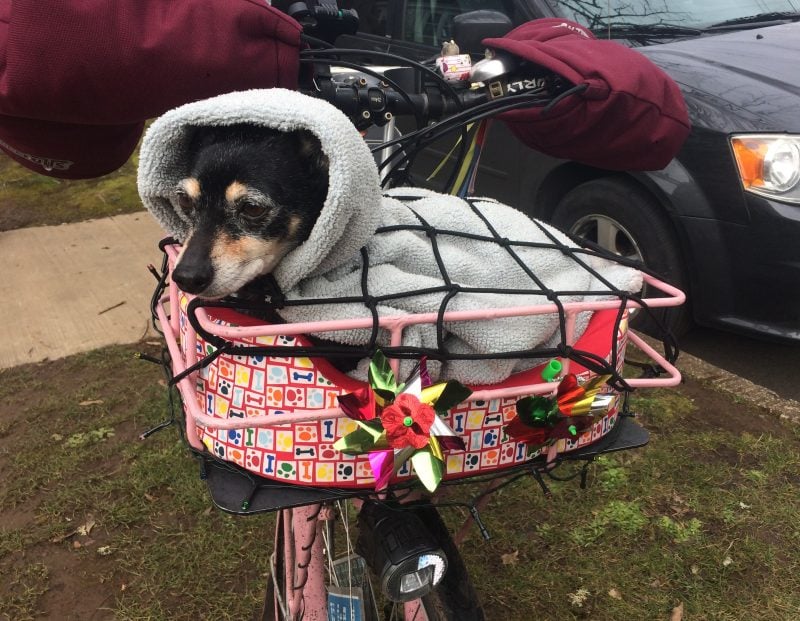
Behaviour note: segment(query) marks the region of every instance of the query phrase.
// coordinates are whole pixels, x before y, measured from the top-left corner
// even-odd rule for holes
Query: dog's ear
[[[328,158],[323,151],[321,144],[317,136],[310,131],[306,130],[297,130],[292,133],[297,142],[298,150],[302,158],[306,160],[313,168],[318,170],[327,171],[329,166]]]

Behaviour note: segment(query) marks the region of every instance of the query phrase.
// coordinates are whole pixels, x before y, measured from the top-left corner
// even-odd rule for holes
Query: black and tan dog
[[[327,162],[317,138],[307,130],[284,132],[251,124],[196,128],[192,135],[190,153],[192,158],[189,176],[181,180],[175,189],[174,203],[189,219],[191,227],[171,277],[182,290],[204,298],[219,298],[234,293],[251,281],[272,271],[287,253],[307,239],[322,209],[328,190]]]

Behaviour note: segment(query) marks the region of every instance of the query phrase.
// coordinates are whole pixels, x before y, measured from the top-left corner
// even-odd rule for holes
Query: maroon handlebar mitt
[[[14,0],[0,2],[0,148],[15,160],[39,173],[65,178],[87,178],[109,173],[123,164],[135,148],[145,121],[181,104],[230,91],[272,87],[297,88],[301,29],[298,23],[261,0],[114,0]]]
[[[664,168],[677,153],[688,135],[691,127],[683,97],[676,83],[663,71],[643,55],[616,42],[596,39],[593,34],[578,24],[564,19],[548,18],[525,23],[503,37],[483,40],[485,46],[510,53],[556,73],[575,85],[585,85],[585,90],[568,96],[548,109],[532,108],[510,111],[500,116],[520,140],[528,146],[552,156],[611,170],[655,170]]]

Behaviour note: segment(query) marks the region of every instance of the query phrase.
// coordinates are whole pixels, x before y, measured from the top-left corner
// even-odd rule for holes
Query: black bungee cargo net
[[[480,210],[474,199],[466,198],[465,202],[484,223],[487,231],[483,233],[469,233],[433,227],[414,211],[418,224],[380,227],[375,233],[379,235],[401,230],[415,231],[428,237],[443,282],[441,286],[399,291],[385,295],[372,295],[368,288],[369,258],[367,249],[362,247],[361,295],[297,300],[287,299],[271,276],[262,279],[263,297],[256,300],[233,298],[218,300],[192,299],[186,309],[187,318],[196,333],[214,347],[213,351],[171,379],[173,385],[192,373],[207,366],[220,355],[252,356],[256,355],[286,357],[289,349],[292,356],[359,359],[371,358],[379,348],[390,359],[419,359],[423,356],[436,361],[467,360],[566,358],[577,363],[594,373],[612,376],[608,383],[617,390],[632,389],[618,371],[619,355],[616,338],[611,338],[611,349],[608,360],[596,353],[576,348],[568,343],[566,314],[561,296],[574,296],[616,298],[620,303],[614,322],[612,335],[618,333],[627,301],[632,300],[642,305],[640,312],[647,313],[659,330],[666,360],[671,363],[677,358],[678,350],[673,336],[640,295],[626,292],[615,287],[584,259],[590,257],[601,257],[655,276],[639,262],[611,254],[599,247],[574,238],[574,242],[582,245],[575,247],[564,244],[538,221],[532,220],[550,241],[544,242],[517,241],[501,237]],[[461,293],[481,294],[530,295],[542,295],[557,308],[559,339],[555,346],[486,353],[454,353],[447,350],[445,343],[446,332],[444,316],[451,301]],[[287,323],[278,315],[281,309],[293,306],[361,303],[373,319],[369,342],[359,346],[338,344],[326,341],[309,346],[297,345],[241,345],[209,332],[201,325],[197,317],[198,309],[229,309],[262,319],[271,324]],[[522,289],[464,287],[452,281],[439,252],[438,239],[444,236],[456,236],[480,242],[496,244],[508,253],[530,279],[530,287]],[[383,302],[433,293],[443,293],[436,323],[437,347],[391,346],[377,343],[380,333],[378,306]],[[607,288],[599,291],[557,290],[546,287],[542,279],[520,258],[515,249],[521,247],[538,248],[560,251]],[[153,316],[167,280],[168,263],[165,259],[162,275],[153,298]],[[399,201],[409,201],[419,197],[393,195]],[[161,248],[177,242],[171,239],[161,241]]]

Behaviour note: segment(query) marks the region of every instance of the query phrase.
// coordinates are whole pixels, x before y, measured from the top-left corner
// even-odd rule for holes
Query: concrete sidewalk
[[[4,321],[3,337],[0,341],[0,368],[62,357],[108,345],[134,342],[147,335],[149,323],[149,301],[156,282],[145,267],[150,263],[160,266],[161,254],[156,244],[165,234],[146,211],[132,214],[65,225],[27,228],[0,233],[0,263],[3,267],[3,294],[0,298],[0,316]]]

